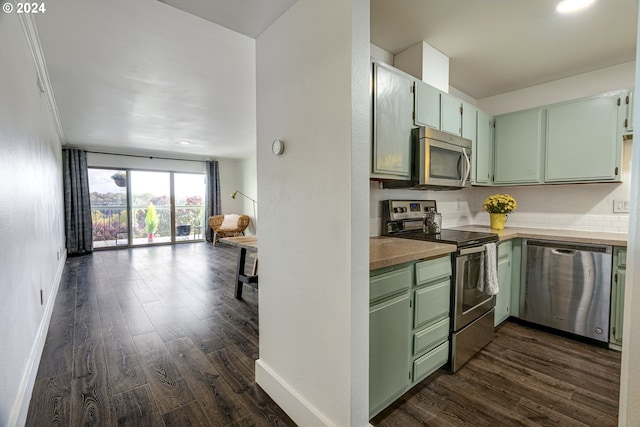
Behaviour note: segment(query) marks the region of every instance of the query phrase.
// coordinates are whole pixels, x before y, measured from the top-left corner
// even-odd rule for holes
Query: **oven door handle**
[[[476,253],[485,252],[485,245],[482,245],[482,246],[464,249],[460,249],[457,254],[460,256],[468,255]]]

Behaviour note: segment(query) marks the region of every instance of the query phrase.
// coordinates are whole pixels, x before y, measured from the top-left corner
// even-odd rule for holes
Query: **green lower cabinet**
[[[375,414],[405,392],[409,384],[409,360],[411,345],[411,313],[409,293],[407,292],[399,296],[375,305],[370,308],[370,372],[369,376],[370,388],[370,414]]]
[[[433,373],[448,362],[449,348],[449,342],[445,341],[435,349],[415,360],[413,364],[413,373],[414,383],[420,381]]]
[[[499,244],[498,249],[498,257],[497,264],[498,276],[499,292],[496,297],[494,325],[496,326],[508,319],[511,314],[512,265],[512,244],[510,241],[506,241]]]
[[[415,291],[415,319],[414,326],[417,328],[431,324],[435,321],[444,317],[448,317],[451,291],[450,286],[450,278],[419,289]]]
[[[610,343],[622,346],[623,320],[625,291],[626,269],[626,248],[614,248],[612,288],[611,301],[610,333],[609,338]]]
[[[406,392],[416,383],[447,364],[449,355],[450,300],[451,284],[451,260],[449,256],[436,259],[405,264],[372,272],[370,276],[370,331],[369,416],[373,417]]]

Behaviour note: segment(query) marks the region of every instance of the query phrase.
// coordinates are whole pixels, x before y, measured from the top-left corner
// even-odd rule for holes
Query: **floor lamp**
[[[230,196],[231,198],[236,199],[237,195],[239,194],[252,201],[253,205],[253,206],[255,228],[256,235],[257,233],[257,224],[256,209],[256,205],[257,201],[238,190],[235,190]]]

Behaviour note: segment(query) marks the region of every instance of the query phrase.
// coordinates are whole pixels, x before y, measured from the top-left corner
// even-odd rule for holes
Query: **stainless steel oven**
[[[498,235],[491,233],[474,232],[462,230],[443,229],[438,234],[425,234],[422,229],[422,219],[425,212],[432,212],[436,210],[436,202],[432,200],[387,200],[382,202],[382,234],[388,236],[453,244],[457,246],[457,250],[452,257],[453,284],[451,298],[451,322],[450,332],[451,344],[450,365],[452,372],[456,371],[494,338],[494,315],[495,297],[477,289],[480,274],[483,274],[483,259],[486,255],[486,244],[498,242]],[[484,262],[488,261],[485,257]]]
[[[495,306],[495,297],[487,295],[485,292],[478,290],[477,285],[483,263],[482,259],[485,253],[485,245],[463,249],[461,249],[456,253],[455,260],[456,267],[455,269],[456,279],[454,297],[454,329],[459,330],[472,322],[491,309]]]
[[[495,296],[489,296],[483,291],[478,290],[479,275],[484,273],[483,268],[484,263],[482,259],[486,253],[486,244],[476,246],[459,248],[454,257],[455,268],[454,272],[455,284],[452,309],[453,317],[451,336],[451,370],[455,372],[492,340],[494,336],[494,318]]]

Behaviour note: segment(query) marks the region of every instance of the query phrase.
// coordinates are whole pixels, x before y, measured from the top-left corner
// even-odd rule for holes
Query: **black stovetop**
[[[443,243],[454,244],[459,247],[468,247],[498,241],[498,235],[493,233],[488,233],[468,231],[447,229],[442,229],[440,234],[427,234],[420,230],[413,231],[401,232],[388,236],[392,237],[405,238],[416,240],[439,242]]]

